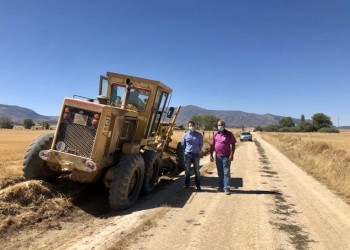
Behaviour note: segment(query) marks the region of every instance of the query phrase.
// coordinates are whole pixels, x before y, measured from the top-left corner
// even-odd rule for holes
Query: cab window
[[[156,135],[159,125],[164,113],[165,108],[168,98],[168,93],[164,92],[160,87],[157,91],[156,97],[153,106],[150,120],[148,126],[146,137],[150,136],[153,137]]]
[[[123,94],[124,96],[125,89],[125,85],[117,83],[112,83],[111,90],[110,104],[114,106],[121,106],[122,100]]]
[[[143,111],[145,110],[149,99],[150,93],[150,91],[146,89],[132,87],[131,89],[128,103],[135,106],[138,111]]]
[[[107,78],[103,76],[101,76],[100,79],[100,86],[99,95],[106,96],[107,98],[108,86],[108,78]]]

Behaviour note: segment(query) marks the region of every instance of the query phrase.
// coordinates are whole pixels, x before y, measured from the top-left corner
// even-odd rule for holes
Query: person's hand
[[[230,155],[229,160],[232,161],[233,161],[234,157],[233,155]]]
[[[210,161],[213,162],[214,162],[214,157],[212,156],[210,156]]]

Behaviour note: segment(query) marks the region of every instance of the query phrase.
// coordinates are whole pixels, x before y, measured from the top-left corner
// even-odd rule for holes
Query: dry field
[[[0,181],[8,177],[22,176],[22,162],[25,154],[30,144],[35,138],[41,134],[49,132],[44,130],[14,130],[0,129]]]
[[[342,195],[349,201],[350,197],[350,131],[342,131],[338,134],[316,133],[261,133],[262,138],[275,146],[280,151],[302,168],[310,174],[320,180],[329,187],[338,193]]]

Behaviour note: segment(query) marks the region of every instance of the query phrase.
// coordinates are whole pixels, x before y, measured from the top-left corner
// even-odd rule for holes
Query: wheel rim
[[[158,173],[157,172],[157,167],[156,163],[153,163],[152,166],[152,176],[149,178],[148,183],[148,184],[153,185],[155,184]]]
[[[131,197],[135,194],[139,183],[140,177],[140,173],[139,169],[136,169],[134,172],[132,177],[130,181],[129,187],[129,191],[128,196]]]

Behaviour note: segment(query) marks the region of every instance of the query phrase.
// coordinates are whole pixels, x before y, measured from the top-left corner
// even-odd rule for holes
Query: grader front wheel
[[[39,152],[42,150],[50,149],[53,140],[54,134],[52,133],[49,133],[41,135],[38,138],[32,142],[27,151],[24,158],[23,165],[23,174],[26,179],[48,180],[52,179],[57,178],[58,174],[53,171],[48,167],[48,163],[42,160],[39,156]]]
[[[127,154],[122,156],[120,160],[117,165],[113,167],[112,172],[113,175],[110,187],[109,198],[110,207],[114,210],[123,210],[128,208],[132,206],[136,202],[141,190],[143,182],[145,169],[144,164],[144,160],[140,154]]]

